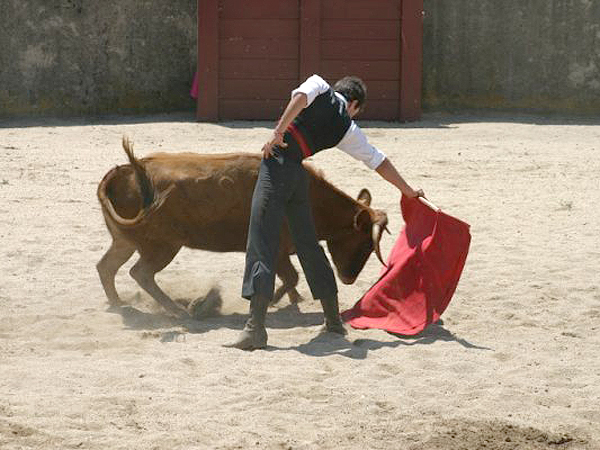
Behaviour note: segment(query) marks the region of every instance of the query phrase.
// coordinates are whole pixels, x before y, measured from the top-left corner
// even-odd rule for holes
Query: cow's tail
[[[119,167],[117,167],[108,172],[100,183],[97,192],[99,200],[104,211],[119,227],[132,228],[145,224],[164,203],[171,193],[175,186],[171,185],[163,191],[159,192],[155,189],[151,179],[148,175],[143,162],[136,158],[133,152],[133,146],[129,139],[124,136],[122,140],[123,148],[134,171],[142,199],[142,207],[136,216],[132,218],[125,218],[119,215],[107,193],[107,186],[111,178],[117,175]]]
[[[141,192],[143,208],[144,209],[151,205],[154,199],[154,188],[151,179],[150,179],[142,162],[136,158],[133,152],[133,145],[127,136],[123,136],[122,141],[122,145],[124,150],[135,173],[137,182]]]

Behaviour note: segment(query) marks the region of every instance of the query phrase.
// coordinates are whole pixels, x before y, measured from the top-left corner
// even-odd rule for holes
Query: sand
[[[222,304],[214,315],[191,323],[169,317],[127,274],[135,256],[118,272],[117,287],[123,300],[132,305],[120,314],[110,312],[94,266],[111,244],[96,198],[96,185],[109,168],[126,162],[120,143],[122,134],[130,136],[140,157],[154,151],[214,153],[236,151],[257,152],[270,133],[265,122],[197,124],[190,115],[141,117],[117,117],[92,123],[81,120],[13,121],[0,128],[0,449],[18,449],[600,449],[600,165],[599,161],[600,123],[586,120],[527,117],[462,117],[433,115],[413,124],[364,123],[369,141],[386,152],[405,177],[443,210],[471,224],[472,247],[458,288],[442,322],[414,338],[399,338],[378,330],[351,330],[346,338],[318,333],[323,316],[302,277],[298,290],[307,300],[295,306],[285,299],[268,313],[269,346],[265,351],[245,352],[221,347],[236,338],[247,316],[247,303],[240,298],[243,253],[215,254],[185,248],[156,279],[172,297],[186,303],[207,296]],[[362,164],[333,149],[312,158],[330,181],[352,196],[365,186],[373,193],[373,206],[388,211],[392,234],[383,238],[382,253],[387,255],[403,225],[397,191]],[[341,307],[350,308],[376,279],[382,266],[372,255],[355,285],[340,285]]]

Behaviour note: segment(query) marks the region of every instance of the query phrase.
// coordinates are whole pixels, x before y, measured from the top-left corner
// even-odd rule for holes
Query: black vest
[[[314,100],[308,107],[304,108],[294,120],[291,126],[296,128],[305,142],[310,154],[314,154],[324,149],[335,147],[342,139],[351,125],[352,120],[348,114],[345,103],[339,99],[331,88],[329,90],[317,96]]]

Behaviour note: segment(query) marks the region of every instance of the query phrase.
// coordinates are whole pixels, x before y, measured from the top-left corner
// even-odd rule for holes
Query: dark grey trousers
[[[256,294],[272,299],[274,290],[276,263],[279,248],[280,234],[284,217],[287,217],[292,238],[301,264],[311,291],[312,296],[316,299],[330,298],[337,294],[337,286],[331,266],[322,247],[318,244],[309,198],[309,176],[299,160],[279,156],[262,160],[253,195],[246,253],[246,262],[242,290],[242,297],[249,299]]]

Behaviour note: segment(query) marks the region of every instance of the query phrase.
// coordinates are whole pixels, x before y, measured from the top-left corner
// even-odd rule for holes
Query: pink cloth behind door
[[[198,99],[199,91],[199,79],[197,71],[195,74],[190,92],[190,96],[195,99]]]

